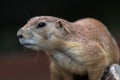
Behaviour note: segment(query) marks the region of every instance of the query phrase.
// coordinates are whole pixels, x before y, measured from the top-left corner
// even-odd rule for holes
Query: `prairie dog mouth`
[[[32,39],[19,39],[20,43],[26,47],[29,46],[35,46],[36,44],[36,42]]]
[[[26,46],[34,46],[36,44],[25,43],[25,44],[22,45]]]

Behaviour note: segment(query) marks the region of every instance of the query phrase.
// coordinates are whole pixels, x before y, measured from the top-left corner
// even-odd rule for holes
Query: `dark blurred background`
[[[23,26],[31,17],[45,15],[54,16],[58,17],[63,18],[69,21],[74,21],[80,19],[80,18],[91,17],[95,18],[103,22],[107,27],[110,31],[112,35],[116,38],[117,42],[120,43],[119,41],[120,37],[120,1],[118,0],[1,0],[0,3],[0,37],[1,35],[0,42],[1,42],[0,49],[0,75],[0,80],[28,80],[28,78],[30,78],[29,80],[48,80],[49,78],[49,71],[48,66],[49,62],[45,55],[41,53],[36,62],[34,62],[34,58],[36,54],[36,52],[25,49],[20,45],[16,36],[17,30]],[[43,73],[45,69],[45,71],[47,72]],[[46,78],[45,76],[47,76],[47,79]],[[24,74],[26,73],[27,75]],[[43,78],[40,77],[42,76]]]

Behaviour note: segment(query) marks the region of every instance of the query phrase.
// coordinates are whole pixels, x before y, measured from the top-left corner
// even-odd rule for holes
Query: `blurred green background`
[[[23,49],[22,45],[20,45],[16,36],[17,30],[25,24],[31,17],[45,15],[54,16],[58,17],[63,18],[69,21],[73,21],[77,20],[81,18],[88,17],[92,17],[98,19],[104,23],[108,28],[113,36],[119,41],[120,35],[120,1],[114,0],[1,0],[0,3],[0,41],[0,54],[6,54],[8,53],[6,52],[23,50]],[[10,54],[9,52],[8,54]]]

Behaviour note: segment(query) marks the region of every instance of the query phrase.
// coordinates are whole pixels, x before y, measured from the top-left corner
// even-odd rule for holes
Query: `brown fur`
[[[107,29],[100,21],[90,18],[81,19],[81,20],[74,22],[69,22],[65,20],[59,18],[47,16],[44,16],[40,17],[35,17],[28,21],[28,23],[19,30],[17,34],[19,36],[21,44],[22,44],[26,47],[37,50],[45,50],[49,56],[50,58],[51,64],[50,69],[51,67],[51,76],[52,80],[74,80],[73,78],[73,74],[80,75],[88,74],[88,76],[89,80],[100,80],[105,68],[109,66],[114,63],[118,63],[119,61],[119,49],[116,42]],[[42,22],[46,23],[45,27],[39,28],[37,28],[37,27],[40,22]],[[30,45],[25,45],[28,44]]]

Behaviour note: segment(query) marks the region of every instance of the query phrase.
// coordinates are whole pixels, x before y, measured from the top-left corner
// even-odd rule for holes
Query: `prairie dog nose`
[[[19,38],[23,38],[22,32],[24,31],[21,29],[19,29],[17,33],[17,37]]]
[[[30,29],[31,28],[22,28],[18,30],[17,35],[18,38],[26,38],[27,39],[32,37],[32,33]]]
[[[23,38],[23,35],[21,34],[16,36],[19,38]]]

